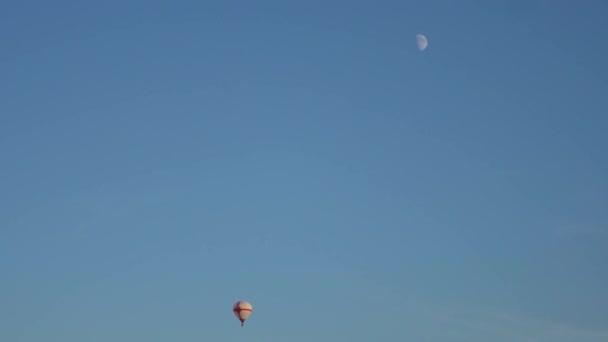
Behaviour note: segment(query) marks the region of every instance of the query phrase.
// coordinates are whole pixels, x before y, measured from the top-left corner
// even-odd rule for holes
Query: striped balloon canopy
[[[246,321],[251,314],[253,309],[251,304],[249,302],[243,301],[237,301],[233,306],[233,312],[239,320],[241,322],[241,326],[243,326],[245,321]]]

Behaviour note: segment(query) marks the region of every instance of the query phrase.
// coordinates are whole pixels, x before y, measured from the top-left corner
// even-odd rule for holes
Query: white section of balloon
[[[249,317],[251,314],[253,310],[252,306],[249,302],[245,301],[237,301],[233,306],[233,312],[237,318],[241,322],[241,326],[243,326],[245,322]]]
[[[421,34],[417,34],[416,37],[416,42],[419,50],[425,50],[428,45],[428,41],[426,37],[425,36]]]

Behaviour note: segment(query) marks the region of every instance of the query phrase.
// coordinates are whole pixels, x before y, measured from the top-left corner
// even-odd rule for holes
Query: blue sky
[[[4,2],[0,13],[0,340],[19,342],[58,341],[333,341],[564,341],[591,342],[608,340],[608,121],[607,4],[602,1],[521,1],[192,1]],[[255,311],[243,329],[230,311],[236,300],[250,300]],[[416,48],[416,33],[426,34],[430,44],[424,52]]]

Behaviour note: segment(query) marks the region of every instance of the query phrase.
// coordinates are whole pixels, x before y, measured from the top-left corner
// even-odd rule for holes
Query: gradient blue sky
[[[4,1],[0,10],[0,340],[13,342],[190,341],[249,342],[478,341],[600,342],[608,340],[608,26],[606,1],[129,1]],[[231,312],[232,303],[241,299],[252,301],[255,311],[243,329]],[[416,49],[415,34],[424,33],[430,41],[426,52]]]

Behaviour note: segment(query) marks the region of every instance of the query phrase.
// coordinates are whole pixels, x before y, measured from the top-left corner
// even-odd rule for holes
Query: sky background
[[[0,340],[14,342],[148,341],[285,342],[441,341],[596,342],[608,340],[608,44],[608,1],[260,1],[106,1],[3,1],[0,12]],[[230,310],[237,300],[250,300],[255,310],[243,329]],[[430,42],[425,52],[417,49],[415,35],[425,34]]]

